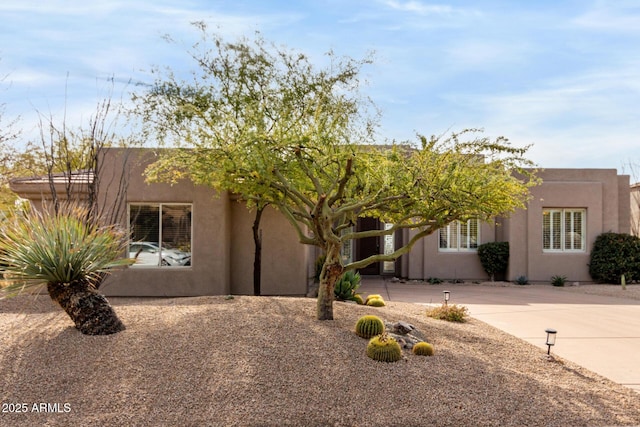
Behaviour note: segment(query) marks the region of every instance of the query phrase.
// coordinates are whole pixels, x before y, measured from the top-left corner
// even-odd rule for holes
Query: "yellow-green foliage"
[[[355,294],[353,298],[353,300],[357,302],[357,304],[362,305],[364,304],[364,301],[361,295],[359,294]]]
[[[382,320],[378,317],[374,315],[365,315],[358,320],[355,327],[355,331],[357,335],[363,338],[370,338],[383,333],[385,328]]]
[[[383,299],[381,298],[368,298],[366,304],[366,305],[376,307],[382,307],[386,305]]]
[[[427,316],[437,319],[461,323],[466,321],[466,316],[468,313],[468,309],[464,306],[452,304],[448,305],[443,305],[435,307],[429,308],[426,313]]]
[[[419,342],[414,345],[414,346],[412,350],[413,354],[417,355],[426,356],[432,356],[434,353],[434,349],[432,345],[426,342]]]
[[[366,352],[367,356],[377,361],[392,362],[396,362],[402,358],[402,351],[400,346],[394,338],[386,334],[382,334],[372,338],[368,344]]]

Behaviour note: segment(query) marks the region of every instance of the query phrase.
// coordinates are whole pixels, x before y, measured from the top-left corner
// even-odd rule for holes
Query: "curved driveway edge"
[[[443,300],[443,290],[449,290],[451,294],[450,303],[467,306],[471,316],[539,347],[546,350],[546,327],[558,330],[556,343],[551,352],[612,380],[640,392],[640,300],[634,300],[573,292],[568,288],[554,287],[550,285],[502,286],[493,286],[458,284],[446,284],[432,285],[421,283],[406,283],[387,281],[381,278],[364,278],[358,291],[363,294],[380,293],[386,300],[424,304],[441,304]]]

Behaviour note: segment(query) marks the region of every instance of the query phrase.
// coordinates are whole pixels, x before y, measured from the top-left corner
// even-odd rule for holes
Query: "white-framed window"
[[[395,251],[395,233],[391,234],[384,235],[384,255],[392,255]],[[395,273],[395,261],[383,261],[383,273]],[[395,225],[392,223],[384,223],[384,230],[390,230]]]
[[[544,252],[584,252],[586,247],[586,209],[565,209],[547,208],[543,210],[543,233],[542,235]]]
[[[346,240],[342,242],[341,252],[342,262],[344,266],[352,262],[354,257],[353,252],[353,240]],[[343,229],[341,234],[344,235],[353,232],[353,226]]]
[[[480,226],[478,219],[472,219],[465,221],[455,221],[449,224],[445,227],[439,230],[439,250],[445,252],[463,252],[476,251],[480,242]]]
[[[130,240],[129,249],[129,257],[136,260],[132,267],[191,267],[192,229],[192,205],[181,203],[130,203],[128,211]]]

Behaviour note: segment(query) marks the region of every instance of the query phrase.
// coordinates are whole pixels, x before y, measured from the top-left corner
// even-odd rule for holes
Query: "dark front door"
[[[380,254],[380,237],[367,237],[369,238],[358,239],[356,242],[356,260],[361,260],[373,255]],[[358,218],[357,231],[363,231],[377,229],[379,228],[380,224],[378,220],[374,218]],[[366,267],[359,269],[361,275],[380,275],[380,263],[373,263]]]

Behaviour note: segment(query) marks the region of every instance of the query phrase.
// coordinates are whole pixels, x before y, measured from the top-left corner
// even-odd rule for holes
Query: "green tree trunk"
[[[343,274],[344,270],[340,258],[340,246],[327,251],[326,259],[321,272],[318,294],[317,305],[317,320],[333,320],[334,286],[339,277]]]
[[[77,329],[82,333],[88,335],[107,335],[116,333],[125,329],[124,324],[120,320],[106,298],[93,287],[85,281],[76,281],[69,284],[51,283],[47,284],[47,289],[51,298],[61,306],[73,321]]]

